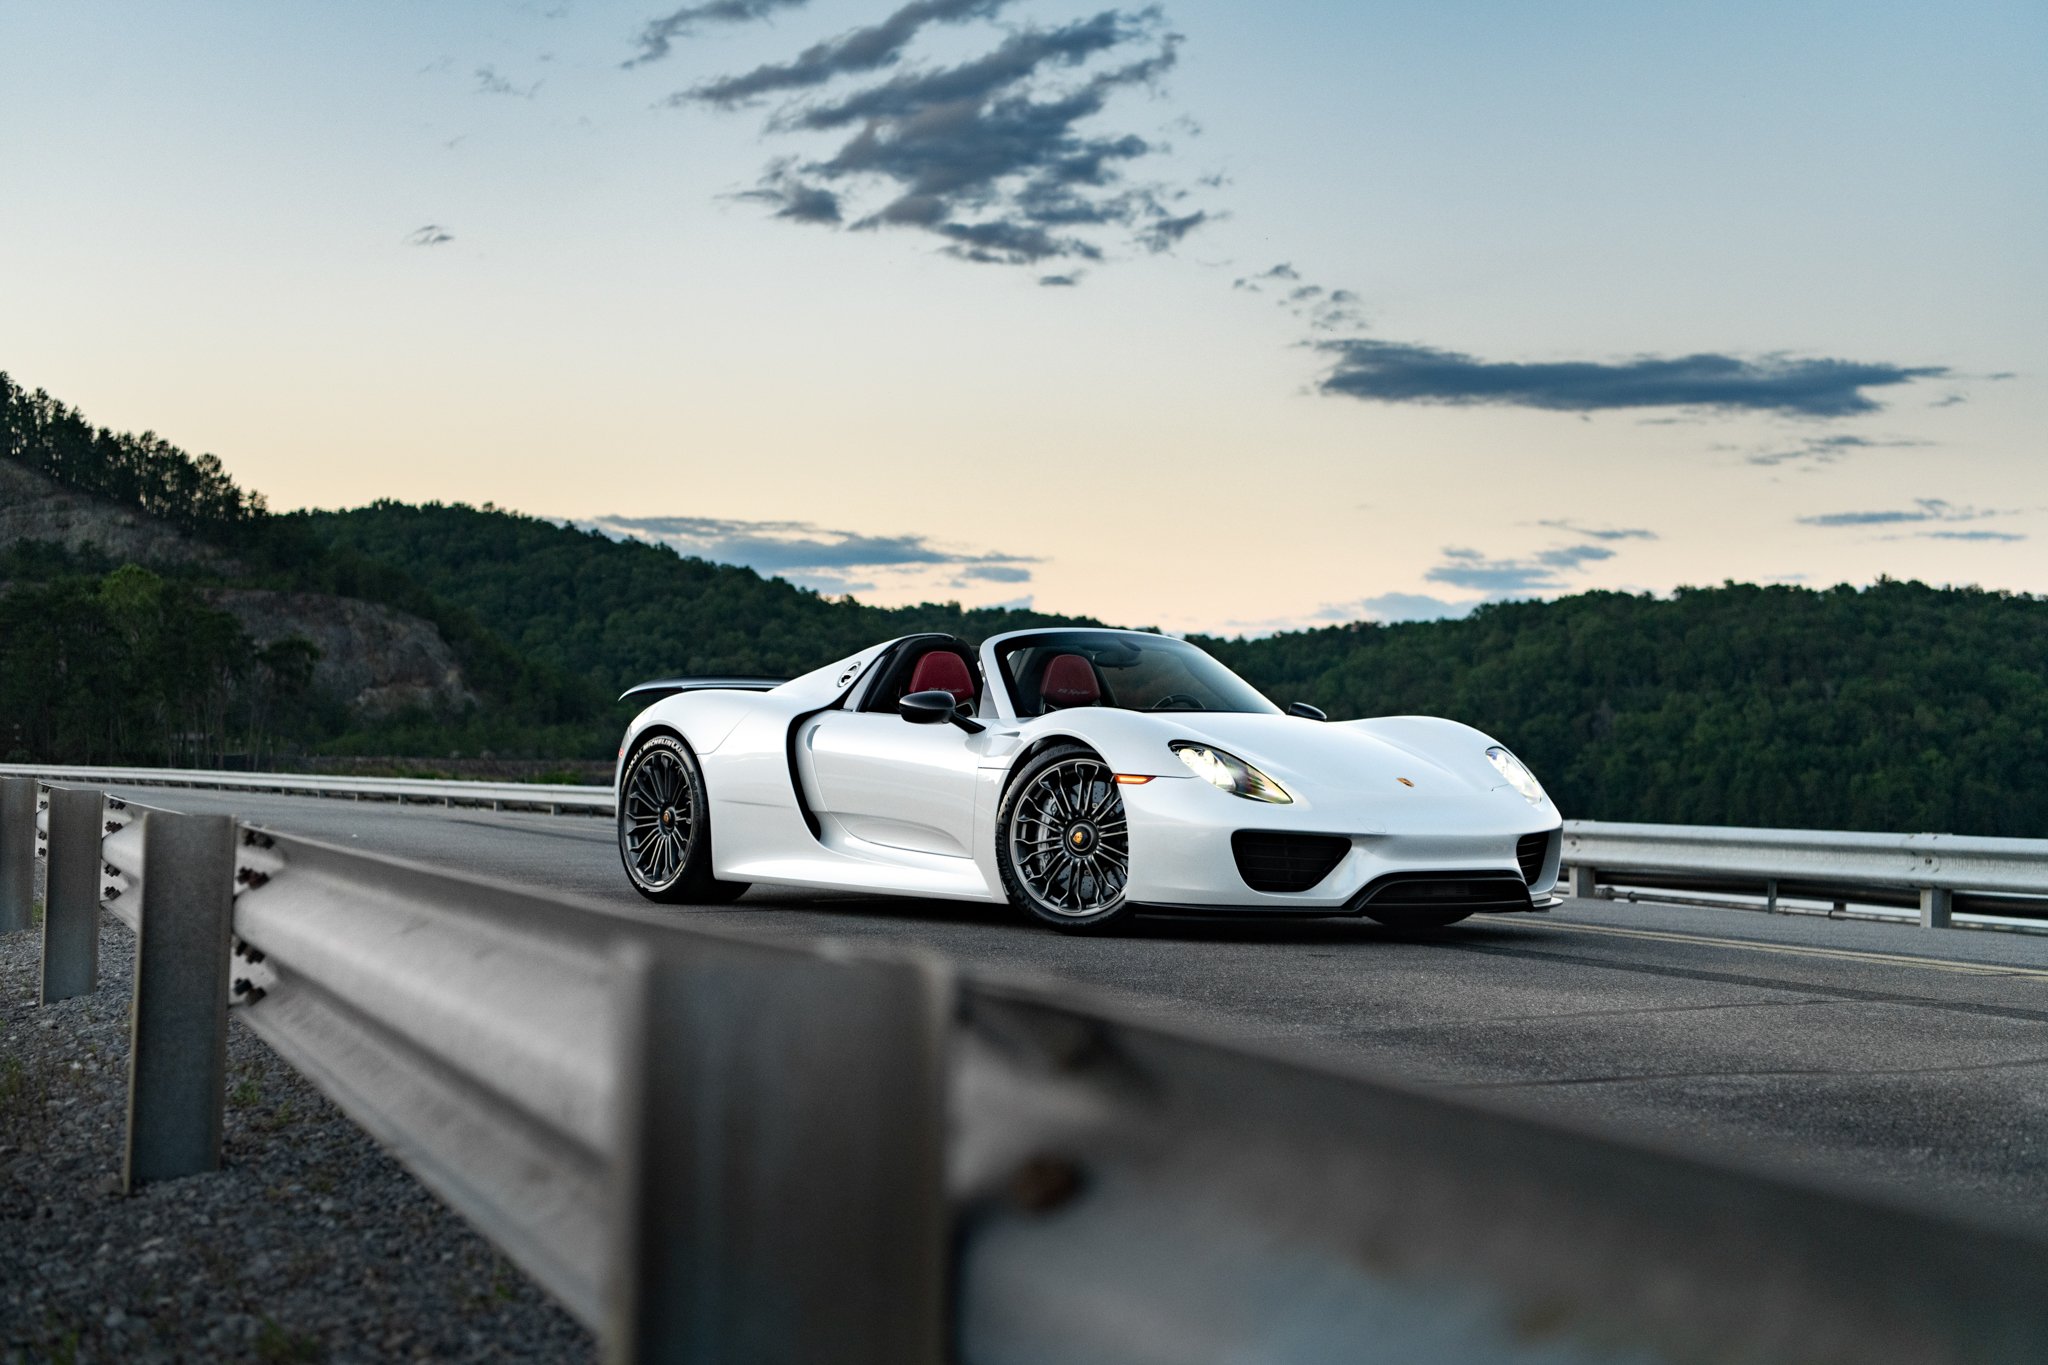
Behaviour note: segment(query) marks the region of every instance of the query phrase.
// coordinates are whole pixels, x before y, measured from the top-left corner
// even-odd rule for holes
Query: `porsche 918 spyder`
[[[1304,703],[1283,710],[1194,644],[1148,632],[1054,627],[1006,633],[973,648],[941,633],[893,639],[794,679],[700,678],[644,683],[625,698],[651,701],[625,732],[615,778],[619,851],[633,887],[653,901],[705,903],[733,899],[755,883],[1014,905],[1054,929],[1096,932],[1145,911],[1368,917],[1398,927],[1445,926],[1476,912],[1531,911],[1555,905],[1562,820],[1533,774],[1505,747],[1457,721],[1415,715],[1332,722]]]

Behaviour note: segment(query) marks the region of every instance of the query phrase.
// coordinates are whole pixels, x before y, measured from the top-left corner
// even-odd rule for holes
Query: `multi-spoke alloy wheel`
[[[708,818],[701,774],[689,749],[675,736],[659,733],[635,748],[623,774],[618,805],[618,836],[622,860],[635,888],[650,899],[667,902],[730,900],[746,889],[745,883],[714,882],[710,874]]]
[[[1011,896],[1038,918],[1060,929],[1097,929],[1124,917],[1130,858],[1128,826],[1121,793],[1112,770],[1091,752],[1074,747],[1063,747],[1039,756],[1018,778],[1005,799],[1000,825],[998,861]]]

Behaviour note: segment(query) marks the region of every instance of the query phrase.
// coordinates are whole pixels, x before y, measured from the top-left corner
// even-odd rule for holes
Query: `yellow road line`
[[[1923,957],[1762,942],[1671,932],[1526,918],[1517,923],[1562,932],[1585,933],[1798,956],[1806,956],[1979,976],[1998,976],[2048,980],[2048,970],[1931,959]]]

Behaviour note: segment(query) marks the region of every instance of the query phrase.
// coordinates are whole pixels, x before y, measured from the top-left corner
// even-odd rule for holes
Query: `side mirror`
[[[1320,722],[1327,721],[1328,717],[1325,712],[1311,704],[1297,701],[1288,705],[1287,714]]]
[[[942,688],[906,694],[898,703],[899,714],[908,722],[921,725],[951,723],[970,733],[980,733],[985,727],[964,714],[952,693]]]
[[[936,724],[949,722],[953,715],[956,703],[952,693],[941,688],[906,694],[898,704],[898,709],[903,718],[913,724]]]

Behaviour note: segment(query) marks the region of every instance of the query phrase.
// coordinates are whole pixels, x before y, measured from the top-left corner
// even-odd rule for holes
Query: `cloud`
[[[1562,590],[1569,586],[1561,575],[1577,571],[1586,565],[1613,558],[1616,552],[1603,546],[1591,544],[1551,548],[1520,559],[1489,559],[1477,550],[1466,548],[1445,548],[1444,561],[1425,573],[1426,580],[1496,596]]]
[[[946,65],[905,66],[913,40],[931,25],[991,19],[1011,0],[911,0],[878,23],[811,46],[790,59],[702,83],[670,98],[670,104],[732,108],[769,95],[789,95],[766,119],[765,131],[779,135],[833,135],[843,139],[821,155],[772,161],[756,185],[735,197],[768,205],[779,219],[856,230],[911,228],[939,239],[942,252],[967,261],[1018,265],[1105,259],[1101,235],[1114,231],[1142,252],[1167,252],[1217,215],[1185,202],[1186,192],[1129,179],[1131,166],[1165,149],[1144,138],[1095,127],[1119,93],[1155,87],[1176,62],[1179,36],[1165,31],[1159,9],[1109,10],[1053,27],[1018,27],[975,56]],[[826,94],[827,84],[887,71],[887,75]]]
[[[1480,598],[1449,600],[1425,594],[1386,593],[1349,602],[1325,606],[1316,613],[1316,619],[1327,622],[1347,622],[1357,620],[1391,622],[1453,619],[1465,616],[1486,599]]]
[[[498,73],[493,66],[486,65],[476,69],[475,76],[478,82],[477,94],[502,95],[532,99],[543,82],[537,81],[530,86],[520,87]]]
[[[1645,357],[1619,362],[1495,362],[1419,345],[1354,338],[1314,343],[1337,360],[1320,385],[1322,392],[1378,402],[1462,405],[1492,404],[1577,412],[1624,408],[1669,407],[1782,412],[1800,416],[1831,418],[1872,411],[1879,405],[1862,390],[1947,374],[1946,368],[1775,356],[1751,359],[1708,353],[1673,358]]]
[[[1353,290],[1303,282],[1303,276],[1292,264],[1283,262],[1255,275],[1240,277],[1233,281],[1232,289],[1261,294],[1269,284],[1277,289],[1276,304],[1307,324],[1314,331],[1360,330],[1365,326],[1366,320],[1359,306],[1359,297]]]
[[[1657,533],[1648,529],[1632,528],[1584,527],[1569,519],[1549,519],[1536,522],[1538,526],[1561,531],[1599,541],[1610,542],[1633,540],[1653,541],[1659,539]]]
[[[844,221],[841,200],[837,194],[821,187],[805,183],[790,173],[786,165],[774,167],[755,188],[740,192],[733,197],[769,204],[775,209],[775,217],[804,223],[836,225]]]
[[[1255,292],[1260,292],[1262,284],[1269,281],[1297,281],[1301,279],[1300,274],[1291,263],[1282,262],[1258,274],[1239,278],[1233,281],[1233,288]]]
[[[1942,499],[1923,498],[1914,500],[1915,506],[1910,509],[1828,513],[1798,518],[1799,524],[1818,527],[1852,527],[1942,522],[1966,522],[2001,515],[2000,511],[1955,506]]]
[[[1790,446],[1755,452],[1745,457],[1746,463],[1764,467],[1774,467],[1789,463],[1799,463],[1812,468],[1834,463],[1853,453],[1872,449],[1925,447],[1929,442],[1900,439],[1876,439],[1850,434],[1807,437]]]
[[[956,23],[991,17],[1012,0],[912,0],[877,24],[856,29],[834,39],[812,45],[787,62],[765,64],[745,73],[711,80],[670,97],[668,104],[702,103],[729,108],[764,95],[821,86],[842,75],[870,72],[897,64],[908,46],[924,28],[933,23]]]
[[[1961,531],[1950,530],[1938,531],[1927,531],[1915,533],[1922,538],[1959,541],[2001,542],[2021,542],[2029,538],[2026,534],[1983,529]]]
[[[1039,285],[1047,287],[1076,287],[1081,279],[1081,272],[1070,272],[1062,274],[1050,274],[1039,277]]]
[[[440,245],[454,240],[452,232],[438,224],[427,224],[415,230],[402,239],[404,245],[423,247],[431,247]]]
[[[637,539],[665,545],[684,555],[746,567],[804,586],[832,593],[875,591],[880,586],[898,596],[985,584],[1017,584],[1031,581],[1037,556],[965,551],[944,547],[921,535],[876,536],[799,521],[760,521],[684,516],[601,516],[571,523],[619,539]]]
[[[628,68],[663,59],[671,53],[673,39],[690,35],[705,25],[742,23],[767,19],[777,10],[802,7],[809,0],[707,0],[703,3],[688,4],[668,15],[649,20],[635,40],[640,52],[621,65]]]
[[[1014,564],[975,564],[963,570],[959,576],[960,585],[965,586],[967,582],[976,581],[1011,583],[1029,582],[1033,576],[1031,570]]]

